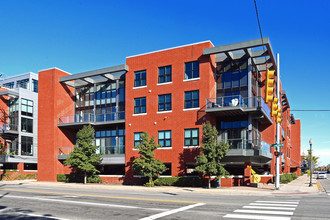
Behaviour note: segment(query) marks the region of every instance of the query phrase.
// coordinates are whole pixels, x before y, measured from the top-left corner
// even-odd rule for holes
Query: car
[[[318,172],[317,177],[317,179],[327,179],[327,174],[324,172]]]

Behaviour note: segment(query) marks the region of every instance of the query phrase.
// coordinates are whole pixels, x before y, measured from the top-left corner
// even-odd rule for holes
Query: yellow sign
[[[252,166],[246,166],[251,170],[252,176],[252,182],[255,183],[259,183],[261,180],[261,176],[254,171],[251,167]]]

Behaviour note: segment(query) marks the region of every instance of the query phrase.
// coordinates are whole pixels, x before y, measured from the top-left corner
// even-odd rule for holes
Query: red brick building
[[[139,143],[141,133],[146,132],[162,146],[155,151],[156,158],[164,162],[169,169],[162,175],[171,176],[194,176],[195,157],[200,151],[203,122],[210,121],[219,131],[218,141],[227,141],[231,147],[223,162],[233,178],[222,181],[225,186],[249,184],[251,172],[246,165],[251,165],[256,172],[262,174],[262,182],[271,182],[275,164],[270,144],[275,144],[276,124],[270,114],[270,105],[264,102],[264,83],[266,66],[271,69],[276,69],[276,64],[268,38],[216,47],[209,41],[127,57],[126,64],[72,75],[56,68],[39,72],[39,146],[38,177],[38,181],[56,181],[56,174],[72,172],[63,165],[63,161],[74,147],[76,133],[83,125],[90,124],[95,128],[95,143],[103,154],[101,176],[104,182],[125,182],[132,183],[138,180],[131,168],[131,162],[139,154],[133,147]],[[300,122],[290,114],[290,107],[283,102],[288,99],[283,91],[281,97],[283,108],[283,117],[281,125],[284,155],[282,159],[283,172],[300,172],[295,163],[300,163]],[[261,45],[266,48],[260,50]]]

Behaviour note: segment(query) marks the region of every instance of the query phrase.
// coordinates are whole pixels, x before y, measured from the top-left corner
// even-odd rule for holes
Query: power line
[[[330,110],[289,110],[292,111],[309,111],[313,112],[318,111],[323,112],[330,111]]]
[[[264,42],[263,40],[263,36],[262,32],[261,25],[259,17],[259,13],[258,12],[256,0],[254,0],[254,2],[256,13],[258,24],[260,34],[263,47],[264,50],[265,48]],[[268,65],[266,61],[267,60],[265,55],[265,58],[266,68],[269,68],[267,67]]]

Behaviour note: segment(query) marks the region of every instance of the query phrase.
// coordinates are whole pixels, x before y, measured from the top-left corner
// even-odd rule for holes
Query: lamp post
[[[310,148],[310,165],[309,163],[310,169],[310,180],[309,187],[312,187],[312,174],[313,176],[312,169],[312,139],[309,140]]]

